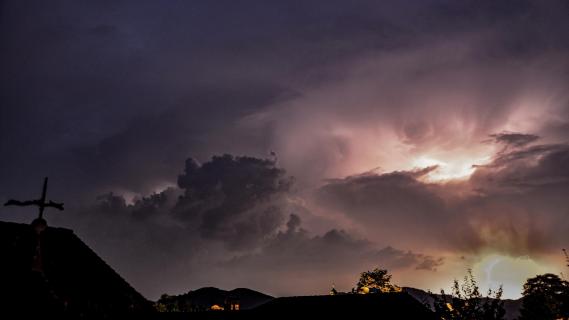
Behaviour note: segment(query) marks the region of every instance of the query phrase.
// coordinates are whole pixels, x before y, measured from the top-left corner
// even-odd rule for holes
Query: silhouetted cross
[[[49,178],[45,177],[43,187],[42,195],[40,199],[34,200],[23,201],[13,200],[9,200],[3,205],[6,206],[14,205],[19,206],[27,206],[34,205],[39,207],[39,219],[43,219],[43,212],[46,207],[52,207],[60,210],[64,210],[63,203],[56,203],[52,201],[46,202],[46,196],[48,179]]]

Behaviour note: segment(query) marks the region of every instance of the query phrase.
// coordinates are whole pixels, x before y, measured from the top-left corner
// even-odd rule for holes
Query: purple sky
[[[5,1],[0,2],[0,200],[38,197],[43,176],[50,176],[49,198],[67,203],[65,213],[47,212],[49,224],[72,228],[76,233],[145,296],[155,300],[161,293],[180,293],[208,285],[224,288],[249,287],[274,295],[325,294],[333,282],[339,290],[351,290],[360,272],[380,265],[392,271],[394,283],[437,291],[472,269],[483,288],[504,284],[506,297],[519,297],[524,279],[539,273],[563,271],[562,248],[569,246],[569,26],[567,1],[442,1],[165,1]],[[34,210],[0,207],[0,220],[28,222],[35,216]]]

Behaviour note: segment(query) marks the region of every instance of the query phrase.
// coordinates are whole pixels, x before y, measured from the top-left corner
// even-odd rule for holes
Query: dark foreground
[[[362,295],[355,294],[328,296],[309,296],[276,298],[248,310],[232,311],[211,311],[180,313],[159,313],[153,308],[153,303],[145,299],[70,230],[43,226],[0,222],[0,255],[2,259],[0,265],[0,319],[209,319],[274,319],[298,317],[298,318],[333,319],[435,319],[434,314],[406,292]]]
[[[354,295],[320,296],[288,297],[275,299],[252,310],[234,311],[213,311],[193,313],[163,313],[155,315],[155,319],[269,319],[273,318],[324,319],[424,319],[436,319],[433,313],[416,300],[406,293],[388,293],[384,294]]]

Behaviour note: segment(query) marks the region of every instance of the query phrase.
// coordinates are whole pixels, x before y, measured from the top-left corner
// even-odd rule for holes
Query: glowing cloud
[[[509,298],[520,298],[523,285],[527,279],[536,275],[551,272],[556,272],[559,270],[553,270],[551,266],[546,266],[543,262],[535,260],[527,256],[514,257],[495,254],[491,254],[484,257],[473,267],[473,271],[478,280],[483,290],[489,288],[496,289],[502,284],[504,291],[504,297]]]
[[[490,158],[486,157],[477,159],[461,158],[457,157],[451,160],[446,160],[444,161],[424,156],[414,159],[411,165],[415,168],[424,168],[432,166],[437,166],[437,168],[426,175],[424,180],[431,182],[438,182],[454,180],[466,180],[475,172],[475,165],[479,165],[488,162]]]

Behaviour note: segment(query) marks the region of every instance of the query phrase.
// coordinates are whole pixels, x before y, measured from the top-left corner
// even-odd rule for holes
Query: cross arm
[[[52,207],[60,210],[64,210],[64,204],[62,203],[57,203],[50,200],[50,201],[46,203],[42,203],[42,201],[40,200],[36,200],[22,201],[10,199],[3,205],[5,206],[9,206],[13,205],[18,206],[25,206],[36,205],[40,207]]]
[[[3,205],[6,206],[14,205],[19,206],[24,206],[35,205],[37,204],[35,200],[29,201],[21,201],[10,199]]]
[[[45,203],[45,207],[52,207],[63,211],[64,209],[64,204],[62,203],[56,203],[50,200],[46,205]]]

